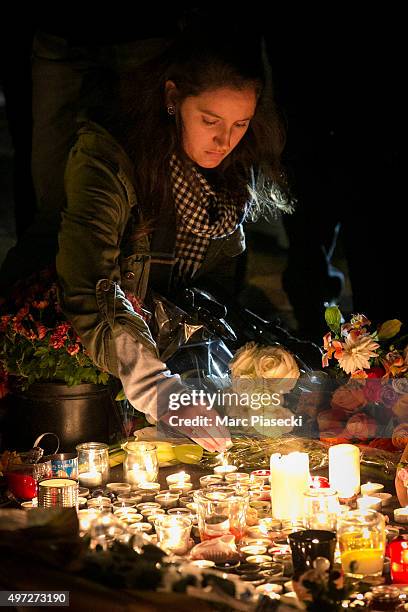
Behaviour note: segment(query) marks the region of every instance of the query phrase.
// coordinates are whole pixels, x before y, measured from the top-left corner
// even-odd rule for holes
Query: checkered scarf
[[[176,261],[174,273],[177,277],[184,279],[192,278],[200,267],[205,257],[211,239],[223,238],[233,233],[244,219],[249,198],[248,191],[235,197],[224,188],[216,192],[203,175],[198,171],[196,167],[192,165],[193,185],[187,180],[180,161],[174,153],[170,161],[172,190],[175,203],[177,224],[176,242],[175,247]]]

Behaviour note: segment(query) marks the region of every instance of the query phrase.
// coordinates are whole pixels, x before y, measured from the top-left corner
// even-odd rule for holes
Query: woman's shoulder
[[[72,149],[74,151],[81,151],[89,156],[99,160],[101,159],[113,166],[118,173],[121,169],[129,176],[133,176],[133,169],[132,164],[127,154],[121,145],[109,131],[97,122],[90,119],[79,117],[76,134],[76,139]]]

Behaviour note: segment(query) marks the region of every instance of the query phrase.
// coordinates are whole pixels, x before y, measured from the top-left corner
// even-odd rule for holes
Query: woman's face
[[[237,145],[243,137],[255,112],[256,104],[256,93],[254,87],[239,90],[226,87],[204,92],[196,96],[189,96],[180,103],[180,111],[182,126],[183,148],[190,159],[203,168],[215,168]]]

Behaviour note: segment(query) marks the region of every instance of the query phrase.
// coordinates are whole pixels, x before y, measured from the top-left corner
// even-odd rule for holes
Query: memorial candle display
[[[360,489],[360,451],[357,446],[349,444],[340,444],[329,447],[329,479],[331,487],[336,490],[340,499],[348,499],[358,494]]]
[[[270,465],[272,516],[277,519],[299,520],[303,517],[304,509],[303,494],[309,487],[310,476],[309,469],[309,458],[307,453],[293,452],[286,455],[282,455],[278,453],[271,454]]]

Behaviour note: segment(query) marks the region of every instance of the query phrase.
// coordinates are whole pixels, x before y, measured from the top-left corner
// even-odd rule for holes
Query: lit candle
[[[251,472],[250,477],[251,477],[251,481],[254,480],[254,481],[259,479],[257,478],[263,478],[264,484],[268,484],[270,479],[270,470],[264,469],[260,469],[262,470],[256,470]]]
[[[262,565],[263,563],[267,563],[272,562],[273,558],[269,555],[263,554],[254,554],[256,555],[251,555],[246,557],[246,562],[252,564],[258,564]]]
[[[198,567],[202,569],[208,569],[215,566],[215,565],[214,561],[212,561],[204,559],[197,559],[199,560],[194,560],[190,562],[190,564],[196,567]]]
[[[367,482],[369,483],[362,484],[361,487],[361,495],[366,496],[376,495],[378,493],[383,491],[384,487],[384,485],[379,483],[375,483]]]
[[[107,483],[106,488],[116,494],[130,493],[131,487],[129,483],[115,482],[111,482],[113,483]]]
[[[408,523],[408,506],[405,507],[394,509],[394,518],[395,522],[402,523]]]
[[[99,514],[96,510],[92,509],[85,509],[83,510],[79,510],[77,513],[79,524],[80,535],[83,536],[88,532],[90,528],[91,522],[99,516]]]
[[[181,472],[168,475],[166,479],[168,485],[175,484],[179,485],[181,487],[184,483],[189,482],[190,482],[191,478],[189,474],[183,471],[181,471]]]
[[[164,494],[160,494],[155,496],[155,501],[159,503],[162,508],[172,508],[176,507],[178,503],[179,495],[170,493],[166,493]]]
[[[91,471],[79,473],[79,481],[82,486],[90,488],[96,488],[102,484],[102,473],[95,470]]]
[[[193,488],[193,484],[190,482],[184,482],[183,484],[177,483],[167,485],[169,486],[169,490],[173,493],[184,494],[190,492]]]
[[[271,583],[266,583],[268,584],[263,584],[256,587],[256,592],[257,592],[263,595],[268,596],[273,599],[276,598],[276,595],[282,593],[283,589],[282,585]]]
[[[374,496],[380,498],[382,503],[382,506],[387,506],[390,501],[392,497],[392,495],[393,494],[380,492],[381,493],[378,493]]]
[[[145,482],[139,486],[136,492],[142,494],[142,502],[149,502],[154,500],[155,496],[159,493],[160,489],[160,484],[156,482]]]
[[[307,453],[293,452],[286,455],[282,455],[278,453],[272,454],[270,460],[271,482],[271,491],[272,513],[273,517],[281,520],[284,519],[297,520],[303,518],[303,494],[305,490],[309,488],[309,458]]]
[[[199,481],[202,488],[204,488],[212,484],[222,482],[223,478],[224,477],[220,474],[209,474],[211,475],[207,475],[200,477]]]
[[[237,471],[237,466],[226,464],[225,465],[221,465],[217,466],[214,467],[214,474],[219,475],[224,475]]]
[[[357,508],[362,511],[372,509],[381,512],[382,503],[381,499],[377,497],[365,495],[357,499]]]
[[[266,553],[267,551],[267,547],[263,545],[248,545],[246,546],[241,546],[240,551],[243,555],[247,556],[254,555],[262,555]]]
[[[358,494],[360,487],[360,451],[357,446],[349,444],[340,444],[329,447],[329,480],[332,488],[336,490],[340,499],[348,499]]]
[[[131,484],[132,488],[137,488],[142,485],[149,481],[149,475],[147,471],[139,468],[141,467],[137,464],[133,464],[132,469],[128,469],[125,477],[127,482]]]

